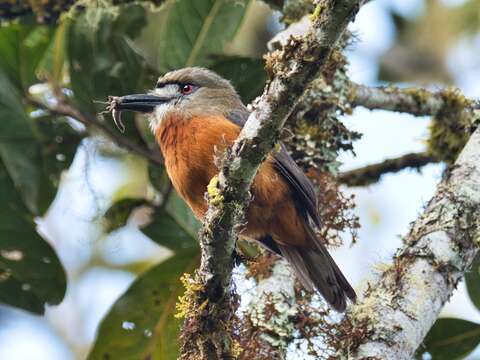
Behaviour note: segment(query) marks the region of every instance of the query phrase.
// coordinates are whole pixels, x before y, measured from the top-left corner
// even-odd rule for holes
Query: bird
[[[163,155],[166,171],[176,191],[190,207],[196,217],[201,221],[208,208],[205,194],[210,181],[219,172],[214,159],[223,153],[236,140],[250,113],[229,81],[209,69],[198,67],[189,67],[168,72],[159,78],[153,91],[111,98],[108,110],[113,111],[114,121],[124,110],[148,114],[149,124]],[[315,232],[321,225],[316,194],[311,182],[290,156],[285,145],[281,141],[260,166],[251,186],[252,199],[246,211],[246,222],[239,236],[258,242],[271,251],[286,259],[305,288],[311,291],[317,290],[331,307],[339,312],[345,311],[348,297],[354,303],[357,295]]]

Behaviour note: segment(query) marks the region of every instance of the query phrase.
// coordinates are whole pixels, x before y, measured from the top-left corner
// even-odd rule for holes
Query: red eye
[[[192,85],[188,84],[186,84],[182,86],[181,90],[182,94],[187,95],[193,92],[194,89]]]

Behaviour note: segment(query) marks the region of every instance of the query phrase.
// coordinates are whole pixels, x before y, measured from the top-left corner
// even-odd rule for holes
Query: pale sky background
[[[102,236],[101,225],[94,217],[98,209],[106,209],[112,196],[127,193],[133,195],[143,191],[146,178],[145,165],[131,157],[121,161],[104,157],[92,140],[88,140],[78,152],[69,172],[64,175],[60,192],[45,218],[39,221],[40,229],[51,240],[68,271],[69,281],[67,296],[61,305],[47,309],[45,317],[36,316],[4,306],[0,306],[0,359],[17,360],[67,360],[75,359],[70,347],[85,347],[93,341],[98,323],[115,300],[125,291],[135,278],[134,274],[99,266],[84,270],[92,256],[101,257],[110,263],[118,265],[146,259],[158,262],[169,254],[147,238],[132,223],[112,234],[104,241],[98,241]],[[352,247],[347,244],[332,253],[340,266],[358,290],[372,271],[372,265],[382,261],[388,262],[400,242],[399,236],[406,234],[411,221],[415,220],[424,205],[432,195],[441,176],[443,165],[430,165],[423,168],[421,173],[408,170],[384,176],[380,182],[366,188],[355,188],[346,190],[355,194],[361,225],[358,243]],[[343,169],[349,169],[413,151],[423,151],[429,119],[382,111],[370,111],[358,107],[353,115],[345,118],[347,126],[364,134],[363,138],[355,144],[356,157],[342,153]],[[387,8],[392,7],[402,14],[414,17],[423,12],[423,0],[378,1],[370,3],[361,9],[352,28],[360,39],[349,52],[350,74],[355,82],[377,86],[378,57],[394,43],[395,29],[387,13]],[[458,86],[467,96],[480,98],[480,36],[475,39],[462,41],[451,53],[448,64]],[[462,282],[442,314],[480,322],[480,314],[469,301]],[[454,6],[461,4],[461,0],[444,0],[444,3]],[[480,358],[479,352],[470,359]]]

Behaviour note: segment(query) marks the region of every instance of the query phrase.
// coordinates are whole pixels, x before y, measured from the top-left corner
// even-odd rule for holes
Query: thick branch
[[[381,273],[378,280],[369,285],[361,302],[351,308],[346,320],[352,324],[357,331],[342,338],[341,355],[350,359],[411,359],[445,303],[450,297],[477,252],[480,241],[480,153],[480,130],[476,130],[454,164],[439,186],[435,195],[430,201],[424,212],[414,224],[411,231],[404,239],[405,244],[394,257],[394,263]],[[355,335],[362,333],[362,338]],[[361,327],[364,331],[358,331]]]
[[[243,350],[241,359],[250,359],[267,360],[284,359],[295,329],[293,320],[297,314],[295,290],[295,279],[287,262],[282,259],[275,259],[270,266],[271,274],[259,280],[254,292],[250,292],[251,299],[242,315],[242,333],[240,337],[240,344]]]
[[[48,105],[31,98],[27,101],[36,107],[53,114],[70,117],[77,120],[86,126],[89,127],[93,126],[99,129],[115,143],[120,146],[128,150],[149,160],[158,165],[163,165],[163,159],[160,152],[151,151],[147,148],[135,143],[113,129],[107,126],[95,118],[86,116],[72,105],[67,102],[62,100],[57,105]]]
[[[378,109],[409,113],[418,116],[435,116],[451,104],[453,98],[461,97],[467,105],[462,109],[467,112],[471,112],[478,107],[474,102],[464,98],[459,92],[451,89],[445,89],[437,92],[433,92],[420,88],[400,88],[391,86],[387,87],[370,87],[351,83],[351,88],[350,97],[352,106],[362,106],[371,109]]]
[[[250,199],[249,189],[252,181],[261,163],[272,149],[287,118],[310,81],[318,75],[336,43],[358,10],[358,1],[353,0],[343,1],[328,0],[320,2],[315,13],[310,31],[301,40],[293,40],[282,50],[271,55],[267,66],[273,77],[267,86],[262,96],[255,102],[253,111],[233,147],[221,164],[221,169],[218,179],[214,178],[209,186],[209,207],[200,236],[202,259],[199,274],[199,280],[202,286],[194,301],[196,309],[201,307],[202,311],[195,311],[186,319],[182,339],[182,357],[186,359],[198,358],[213,359],[225,359],[231,357],[231,343],[228,328],[232,312],[230,301],[230,287],[232,266],[232,254],[238,229],[244,218],[244,211]]]
[[[438,160],[426,152],[420,153],[409,153],[396,158],[387,159],[379,163],[369,165],[341,173],[338,177],[339,182],[348,186],[367,186],[379,181],[382,176],[387,173],[395,173],[407,168],[415,168],[417,169],[430,163],[438,162]]]
[[[352,84],[352,89],[349,97],[353,106],[361,105],[370,109],[380,109],[404,112],[419,116],[431,115],[433,120],[429,128],[430,134],[427,144],[429,152],[434,158],[452,164],[464,146],[470,134],[480,123],[480,112],[478,103],[463,96],[458,89],[447,88],[434,93],[423,89],[415,88],[403,88],[387,87],[373,88]]]

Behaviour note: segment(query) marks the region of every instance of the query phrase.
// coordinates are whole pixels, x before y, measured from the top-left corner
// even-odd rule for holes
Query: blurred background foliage
[[[261,93],[266,79],[262,59],[267,41],[294,17],[282,17],[278,9],[296,1],[267,1],[273,8],[260,1],[200,0],[133,1],[58,1],[28,2],[13,0],[0,3],[0,201],[0,303],[0,349],[0,359],[176,359],[177,349],[175,338],[180,321],[174,317],[176,300],[183,290],[178,278],[198,265],[199,250],[195,238],[199,224],[172,189],[162,167],[159,154],[143,118],[125,114],[126,133],[119,133],[108,114],[103,114],[106,98],[150,90],[160,74],[172,69],[193,65],[208,66],[233,82],[246,104]],[[357,40],[346,51],[353,80],[375,86],[384,82],[440,86],[457,85],[471,97],[480,97],[480,0],[387,0],[373,2],[362,9],[352,29]],[[426,183],[416,174],[399,175],[403,185],[388,185],[388,179],[368,189],[352,189],[358,200],[357,211],[364,225],[358,245],[351,249],[340,248],[337,259],[363,258],[355,264],[344,264],[356,283],[374,261],[385,258],[399,243],[392,241],[368,259],[369,246],[404,231],[433,190],[443,167],[435,164],[425,170]],[[415,138],[415,144],[397,139],[397,145],[374,142],[392,126],[368,113],[356,112],[344,123],[365,134],[358,143],[356,160],[349,155],[341,157],[346,167],[358,166],[395,153],[423,147],[428,120],[400,119],[401,135]],[[436,359],[462,358],[472,352],[480,341],[480,326],[475,322],[447,317],[438,321],[425,341],[425,349]],[[478,259],[466,279],[469,298],[480,309],[480,263]],[[389,195],[408,192],[407,205],[398,200],[393,216],[383,205]],[[468,312],[458,315],[478,322],[480,317],[470,302]],[[377,189],[381,202],[371,194]],[[46,314],[41,318],[24,313]],[[461,301],[470,301],[463,291]],[[417,187],[417,193],[407,186]]]

